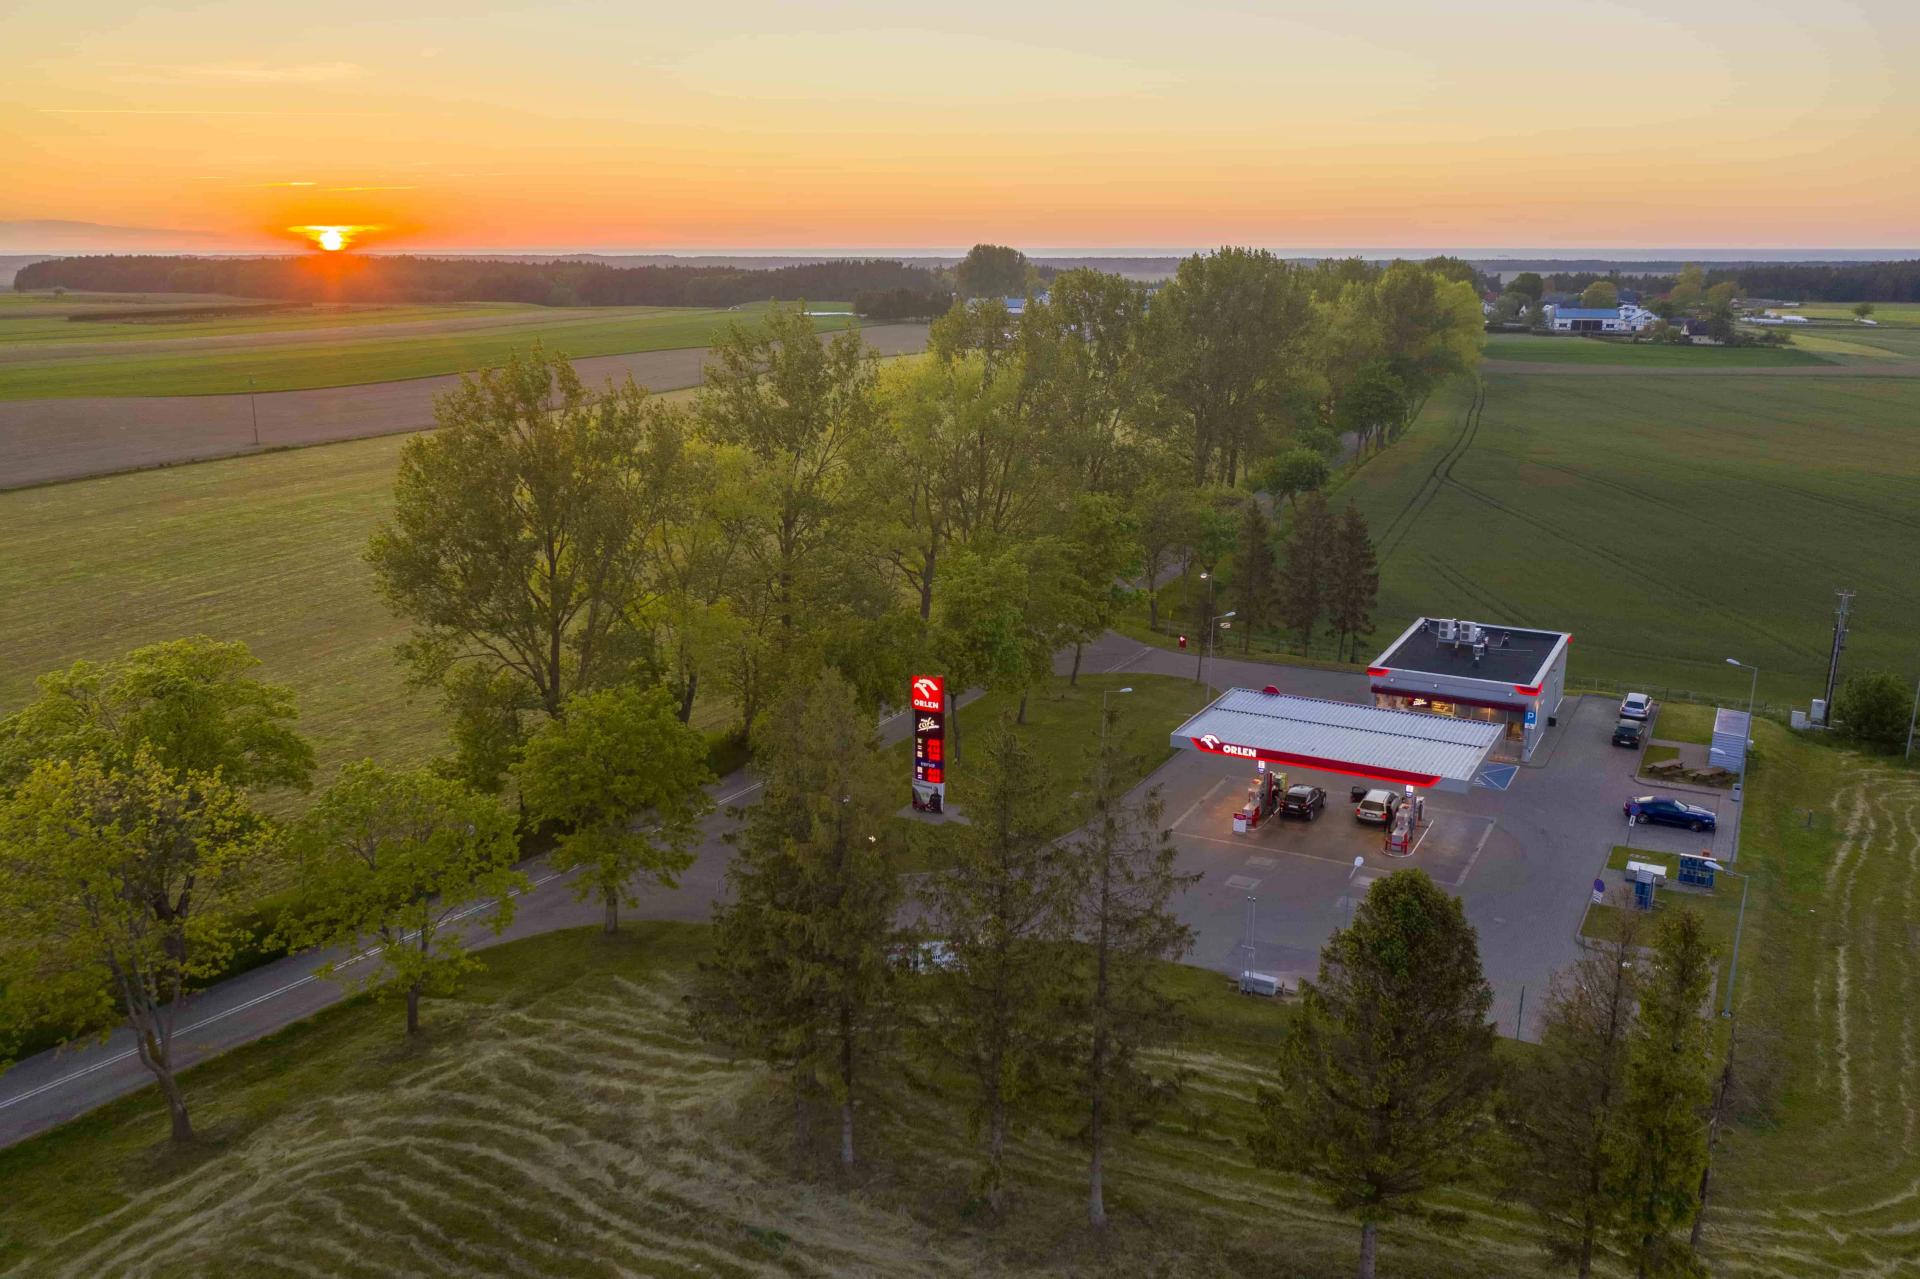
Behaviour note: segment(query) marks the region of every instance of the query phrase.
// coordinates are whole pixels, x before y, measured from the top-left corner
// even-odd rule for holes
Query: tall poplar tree
[[[1240,627],[1242,653],[1250,652],[1254,630],[1267,624],[1275,613],[1279,591],[1278,568],[1274,552],[1272,525],[1257,499],[1245,503],[1234,559],[1234,577],[1229,595],[1239,616],[1236,620]]]
[[[1328,613],[1333,593],[1330,575],[1337,532],[1335,520],[1323,494],[1315,490],[1299,502],[1285,542],[1281,575],[1281,593],[1278,610],[1281,621],[1298,635],[1303,653],[1310,652],[1312,640]]]
[[[1420,870],[1408,868],[1375,881],[1347,928],[1337,931],[1322,949],[1318,977],[1301,985],[1302,1002],[1281,1050],[1276,1083],[1258,1094],[1264,1125],[1253,1140],[1256,1159],[1268,1166],[1299,1172],[1318,1182],[1335,1208],[1356,1216],[1361,1224],[1359,1279],[1373,1279],[1379,1224],[1403,1215],[1447,1219],[1424,1203],[1427,1193],[1460,1180],[1485,1122],[1496,1078],[1490,989],[1482,974],[1475,933],[1458,901]]]
[[[1049,831],[1059,803],[1032,753],[1005,720],[982,740],[972,767],[975,799],[968,806],[969,823],[951,828],[953,867],[925,880],[921,893],[926,933],[944,943],[951,961],[927,974],[925,1037],[964,1074],[969,1086],[969,1122],[985,1146],[978,1190],[996,1214],[1003,1208],[1007,1139],[1016,1124],[1034,1105],[1060,1044],[1061,955],[1072,928],[1073,880]]]
[[[1547,1249],[1556,1261],[1574,1266],[1581,1279],[1591,1275],[1597,1242],[1611,1233],[1619,1210],[1609,1184],[1619,1146],[1618,1125],[1626,1094],[1626,1058],[1635,1022],[1642,915],[1634,911],[1621,911],[1621,927],[1571,965],[1555,973],[1542,1013],[1543,1030],[1538,1050],[1520,1061],[1502,1099],[1502,1118],[1514,1142],[1514,1160],[1509,1172],[1510,1189],[1542,1218]]]
[[[705,972],[699,1018],[709,1032],[786,1073],[793,1091],[796,1146],[806,1150],[813,1104],[823,1098],[839,1112],[839,1162],[848,1169],[855,1163],[855,1105],[896,1025],[895,971],[889,960],[901,890],[887,831],[902,790],[898,777],[873,746],[872,717],[864,712],[851,685],[828,668],[807,683],[788,687],[756,730],[755,760],[764,784],[761,800],[746,811],[728,876],[730,894],[715,912],[715,957]]]
[[[1176,870],[1177,852],[1163,823],[1163,806],[1157,790],[1126,803],[1116,777],[1117,748],[1104,733],[1094,777],[1095,814],[1068,852],[1076,901],[1075,926],[1079,939],[1065,1005],[1073,1036],[1067,1057],[1070,1099],[1083,1117],[1081,1136],[1089,1151],[1089,1221],[1095,1230],[1104,1230],[1107,1220],[1104,1195],[1105,1156],[1121,1135],[1143,1124],[1176,1093],[1183,1079],[1179,1071],[1153,1068],[1146,1053],[1178,1039],[1186,1023],[1186,1011],[1156,981],[1156,966],[1181,959],[1191,948],[1194,934],[1174,913],[1174,898],[1201,877]]]
[[[1711,1034],[1703,1012],[1715,972],[1715,955],[1699,914],[1682,906],[1668,909],[1654,932],[1652,963],[1640,986],[1640,1013],[1628,1052],[1625,1095],[1618,1128],[1610,1188],[1620,1207],[1614,1233],[1632,1259],[1639,1278],[1694,1273],[1697,1262],[1673,1232],[1694,1215],[1707,1155],[1707,1111],[1711,1098]]]

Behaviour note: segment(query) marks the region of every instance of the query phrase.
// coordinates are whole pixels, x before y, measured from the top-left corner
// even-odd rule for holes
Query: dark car
[[[1282,816],[1295,817],[1312,821],[1323,811],[1327,797],[1325,791],[1318,787],[1303,784],[1289,787],[1284,797],[1282,805]]]
[[[1612,744],[1616,746],[1638,748],[1642,743],[1645,727],[1643,721],[1621,718],[1615,725],[1612,736]]]
[[[1623,807],[1624,812],[1643,823],[1660,824],[1681,827],[1697,832],[1715,830],[1717,822],[1713,810],[1667,797],[1643,796],[1629,800]]]

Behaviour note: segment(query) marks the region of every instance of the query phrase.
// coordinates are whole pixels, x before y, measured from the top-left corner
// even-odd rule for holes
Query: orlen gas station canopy
[[[1172,746],[1235,758],[1270,761],[1404,785],[1448,791],[1467,791],[1503,730],[1501,725],[1246,689],[1230,689],[1172,733]]]

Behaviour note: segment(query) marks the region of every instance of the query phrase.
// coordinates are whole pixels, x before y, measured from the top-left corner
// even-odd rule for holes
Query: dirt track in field
[[[1480,371],[1491,374],[1642,376],[1647,375],[1758,377],[1920,377],[1920,363],[1907,362],[1848,365],[1722,366],[1705,367],[1567,363],[1488,359],[1481,362]]]
[[[458,374],[361,385],[246,395],[70,398],[0,401],[0,490],[278,448],[416,431],[433,425],[433,399],[458,385]],[[695,386],[701,381],[708,348],[686,348],[587,358],[574,363],[589,386],[628,377],[656,392]],[[925,348],[926,325],[881,325],[860,330],[867,343],[884,356],[910,354]],[[250,398],[257,402],[260,445],[254,446]]]

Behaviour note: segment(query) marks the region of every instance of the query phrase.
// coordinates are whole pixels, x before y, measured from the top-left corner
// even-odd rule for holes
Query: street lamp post
[[[1131,686],[1115,689],[1103,690],[1101,705],[1099,739],[1099,778],[1100,802],[1104,805],[1107,780],[1107,769],[1106,744],[1108,721],[1107,705],[1109,696],[1114,693],[1129,694],[1134,690]]]
[[[1905,758],[1910,761],[1912,754],[1915,732],[1916,721],[1920,719],[1920,681],[1917,681],[1913,707],[1910,713],[1910,721],[1905,753]]]
[[[249,402],[252,425],[252,442],[255,447],[259,446],[260,442],[258,426],[256,392],[256,380],[253,376],[249,376]]]
[[[1718,874],[1733,874],[1743,879],[1743,888],[1731,955],[1727,987],[1727,994],[1722,1013],[1722,1017],[1731,1017],[1737,969],[1739,949],[1750,876],[1746,873],[1731,870],[1715,862]]]
[[[1203,652],[1203,662],[1210,657],[1216,631],[1221,623],[1233,618],[1237,615],[1237,610],[1229,610],[1228,612],[1210,618],[1204,643]]]
[[[1200,683],[1203,679],[1206,647],[1204,637],[1202,643],[1196,646],[1196,671],[1195,682]],[[1203,570],[1200,577],[1208,583],[1209,595],[1207,611],[1210,615],[1215,604],[1214,589],[1215,580],[1210,570]]]
[[[1752,718],[1754,710],[1759,668],[1730,657],[1725,660],[1729,665],[1750,670],[1752,674],[1749,699],[1747,710],[1748,720],[1747,726],[1748,746],[1752,744],[1753,731]],[[1741,771],[1743,776],[1746,768],[1746,751],[1743,750]]]

